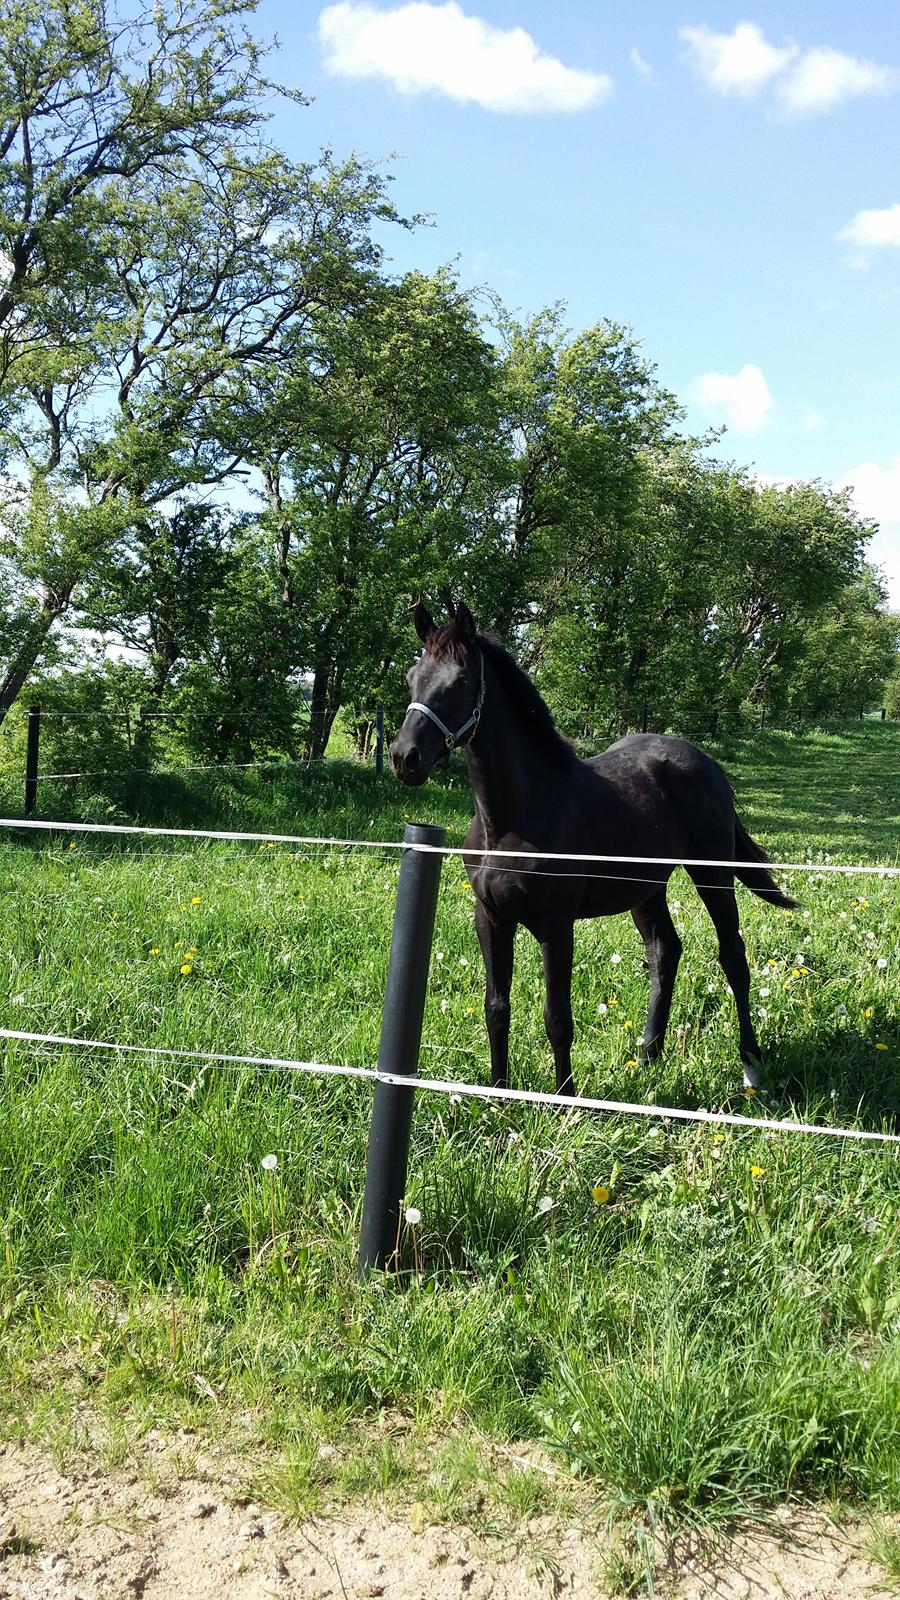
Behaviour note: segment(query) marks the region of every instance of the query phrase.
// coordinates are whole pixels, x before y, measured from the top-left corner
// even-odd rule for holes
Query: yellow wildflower
[[[750,1166],[750,1173],[754,1178],[758,1178],[764,1175],[765,1170],[756,1164]]]
[[[195,906],[202,904],[202,898],[198,895],[193,897],[192,896],[191,904]]]
[[[602,1205],[607,1203],[610,1198],[610,1192],[608,1188],[603,1185],[599,1184],[593,1187],[592,1192],[593,1199],[597,1205]]]
[[[152,947],[150,950],[150,955],[155,955],[160,953],[159,947]]]
[[[192,971],[192,963],[186,962],[180,966],[180,973],[183,975],[189,975]]]
[[[622,1024],[623,1031],[627,1031],[633,1029],[633,1023],[630,1019],[626,1019]]]
[[[875,1049],[882,1052],[887,1051],[889,1047],[886,1043],[880,1042],[875,1043]]]
[[[870,1019],[874,1016],[874,1009],[871,1007],[867,1007],[864,1012],[865,1018]]]

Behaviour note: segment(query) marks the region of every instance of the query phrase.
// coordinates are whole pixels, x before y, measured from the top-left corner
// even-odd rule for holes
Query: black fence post
[[[382,776],[384,769],[384,705],[379,703],[376,708],[376,732],[375,761],[376,775]]]
[[[437,899],[443,857],[437,853],[406,850],[402,854],[394,918],[377,1068],[410,1077],[410,1087],[376,1082],[371,1117],[358,1265],[360,1278],[387,1265],[396,1252],[401,1222],[401,1207],[406,1190],[409,1139]],[[406,824],[404,843],[443,846],[445,829],[422,824]]]
[[[35,807],[37,794],[41,711],[39,705],[29,707],[27,715],[27,730],[26,763],[24,797],[24,815],[29,815]]]

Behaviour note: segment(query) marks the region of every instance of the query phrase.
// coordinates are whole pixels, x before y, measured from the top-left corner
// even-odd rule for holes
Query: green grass
[[[266,1447],[271,1493],[301,1511],[362,1491],[425,1498],[428,1516],[516,1521],[560,1500],[555,1473],[514,1464],[523,1451],[544,1450],[586,1493],[652,1529],[671,1516],[698,1522],[803,1493],[900,1510],[900,1162],[894,1147],[551,1112],[418,1097],[407,1199],[423,1212],[415,1237],[403,1230],[403,1280],[356,1284],[355,1259],[371,1093],[367,1084],[12,1044],[5,1050],[0,1123],[0,1411],[5,1429],[48,1438],[62,1456],[92,1437],[114,1459],[153,1425],[228,1426]],[[250,846],[58,836],[0,838],[0,1015],[8,1026],[134,1043],[371,1064],[376,1056],[397,859]],[[741,892],[742,917],[768,1070],[759,1112],[876,1129],[900,1129],[900,894],[895,880],[804,879],[797,913],[784,915]],[[687,878],[677,875],[670,896],[685,945],[666,1058],[654,1067],[631,1066],[648,999],[641,943],[628,917],[585,924],[577,932],[574,991],[577,1087],[613,1098],[744,1109],[732,1003],[716,962],[713,931]],[[719,747],[750,829],[782,859],[896,861],[900,804],[900,727],[865,724],[840,733],[776,734]],[[312,772],[154,781],[143,798],[149,821],[398,838],[411,796],[365,770],[336,761]],[[462,868],[445,864],[424,1037],[423,1072],[486,1080],[480,960]],[[513,999],[513,1082],[547,1089],[552,1073],[541,1018],[539,950],[520,936]],[[459,772],[414,796],[416,819],[444,822],[457,843],[469,814],[468,792]],[[125,795],[42,793],[43,814],[124,815]]]

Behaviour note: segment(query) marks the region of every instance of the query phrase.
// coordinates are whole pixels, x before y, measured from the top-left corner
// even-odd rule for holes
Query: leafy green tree
[[[816,615],[803,632],[785,671],[785,703],[805,715],[856,715],[870,706],[883,703],[886,684],[894,668],[900,646],[900,616],[887,612],[887,593],[875,570],[865,565],[857,578],[845,587],[829,607]]]
[[[371,223],[394,215],[378,175],[357,160],[294,165],[267,145],[264,136],[266,81],[259,48],[244,30],[245,0],[179,0],[178,5],[116,14],[62,0],[16,0],[0,28],[0,257],[8,266],[0,294],[0,440],[9,473],[35,501],[26,548],[7,533],[4,554],[24,579],[3,629],[15,648],[0,671],[0,719],[41,657],[54,625],[75,603],[88,579],[95,587],[109,561],[133,559],[127,541],[156,540],[154,508],[206,486],[228,483],[239,460],[214,423],[245,371],[279,348],[287,329],[319,306],[345,304],[356,276],[379,261]],[[110,540],[110,506],[127,535]]]
[[[273,361],[254,375],[234,430],[245,439],[245,458],[263,479],[266,501],[261,523],[269,530],[279,572],[283,606],[295,616],[298,659],[311,672],[310,758],[323,754],[337,710],[344,701],[368,710],[389,688],[398,657],[409,654],[404,605],[422,589],[472,588],[502,553],[501,532],[489,512],[497,479],[508,469],[497,429],[496,359],[478,324],[475,309],[448,272],[429,277],[412,272],[396,283],[371,280],[352,313],[325,308],[291,341],[288,360]]]

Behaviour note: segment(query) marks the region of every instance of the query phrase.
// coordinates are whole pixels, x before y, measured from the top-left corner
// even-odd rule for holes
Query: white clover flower
[[[764,998],[768,997],[771,993],[770,987],[761,987],[759,991],[760,996]]]
[[[539,1199],[537,1209],[539,1215],[544,1215],[548,1213],[554,1208],[555,1204],[554,1200],[548,1195],[544,1195]]]
[[[888,960],[884,957],[879,957],[876,961],[876,968],[880,970],[885,970],[888,965]]]
[[[610,964],[617,965],[621,963],[623,957],[617,952],[610,955]]]
[[[443,962],[445,957],[443,951],[436,951],[435,954],[435,959],[439,962]]]
[[[469,962],[467,958],[463,957],[459,961],[459,967],[466,969],[469,967]]]
[[[404,1220],[408,1226],[414,1227],[420,1224],[422,1219],[422,1213],[418,1208],[412,1207],[407,1207],[404,1213]]]
[[[276,1154],[270,1154],[264,1156],[261,1161],[261,1165],[263,1169],[270,1172],[276,1170],[278,1163],[278,1159]]]
[[[598,1014],[602,1016],[608,1014],[609,1008],[607,1004],[602,1002],[598,1004],[597,1009]]]

